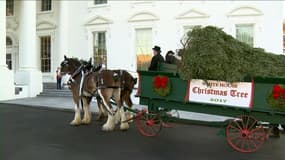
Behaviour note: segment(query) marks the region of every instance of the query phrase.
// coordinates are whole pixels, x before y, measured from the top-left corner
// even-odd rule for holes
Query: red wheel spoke
[[[240,129],[235,126],[231,125],[229,127],[233,128],[231,129],[237,129],[235,130],[240,131]]]
[[[234,121],[234,122],[237,126],[239,129],[239,130],[243,130],[241,126],[239,125],[237,121]]]
[[[137,126],[139,130],[142,135],[151,137],[152,136],[156,136],[159,132],[161,129],[162,124],[160,118],[157,114],[149,113],[145,112],[143,115],[139,115],[137,119]]]
[[[239,125],[234,126],[234,125],[231,124],[230,127],[234,128],[232,129],[238,129],[236,130],[241,131],[242,130]],[[236,124],[237,124],[235,121],[233,122]]]
[[[246,129],[245,126],[244,121],[245,121],[244,117],[241,117],[242,129]]]
[[[250,118],[251,117],[247,116],[247,120],[245,128],[248,129],[248,124],[250,120]]]
[[[257,121],[256,119],[248,129],[249,130],[251,130],[253,126],[257,123]]]
[[[255,148],[258,148],[257,144],[252,140],[249,141],[254,145]]]
[[[245,141],[247,140],[243,139],[241,144],[241,148],[244,149],[245,149]]]

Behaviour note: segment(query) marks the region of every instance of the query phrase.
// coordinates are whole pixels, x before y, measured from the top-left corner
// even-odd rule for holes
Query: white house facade
[[[279,54],[283,54],[282,1],[182,1],[131,1],[87,0],[83,1],[77,0],[34,0],[7,0],[0,2],[0,30],[1,34],[0,45],[0,100],[22,97],[33,97],[41,93],[44,82],[56,82],[55,71],[63,59],[64,55],[86,59],[92,58],[94,63],[103,63],[110,69],[119,68],[134,72],[138,69],[145,69],[151,57],[151,48],[155,45],[161,46],[163,56],[169,50],[175,50],[181,48],[181,40],[189,30],[196,26],[202,26],[213,25],[222,28],[225,32],[250,45],[263,48],[267,51]],[[21,95],[15,95],[15,87],[22,87]]]

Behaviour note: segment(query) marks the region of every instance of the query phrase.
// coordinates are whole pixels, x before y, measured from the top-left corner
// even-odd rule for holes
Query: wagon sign
[[[252,103],[253,97],[253,83],[249,82],[243,82],[231,83],[223,81],[217,81],[209,80],[206,82],[203,80],[198,79],[194,79],[189,82],[188,95],[187,100],[191,102],[195,102],[213,104],[231,106],[235,107],[250,108],[254,105]]]

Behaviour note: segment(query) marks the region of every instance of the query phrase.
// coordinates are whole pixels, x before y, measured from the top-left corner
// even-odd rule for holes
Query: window
[[[143,29],[137,29],[136,32],[136,46],[137,64],[137,70],[148,70],[152,56],[152,29],[150,28],[147,28]]]
[[[192,30],[196,27],[203,27],[200,25],[192,25],[190,26],[185,26],[184,28],[183,43],[187,43],[186,42],[189,37],[189,32],[190,34]]]
[[[106,40],[106,32],[104,31],[100,31],[102,32],[93,32],[93,53],[94,63],[95,65],[100,64],[105,64],[103,65],[107,66],[107,57]]]
[[[8,53],[10,54],[6,54],[6,63],[8,67],[8,69],[12,70],[12,54]]]
[[[6,16],[13,16],[14,14],[14,0],[6,0]]]
[[[107,4],[107,0],[94,0],[94,4],[97,5],[103,4]]]
[[[40,37],[40,46],[41,62],[41,71],[44,72],[50,72],[51,68],[51,37],[49,36],[42,36],[44,37]]]
[[[10,37],[6,37],[6,46],[12,46],[13,44],[12,39]]]
[[[236,25],[236,39],[237,39],[242,42],[246,43],[251,46],[253,47],[254,46],[254,42],[253,31],[254,27],[253,24],[246,24],[244,25]]]
[[[51,11],[52,7],[52,0],[41,0],[41,11]]]

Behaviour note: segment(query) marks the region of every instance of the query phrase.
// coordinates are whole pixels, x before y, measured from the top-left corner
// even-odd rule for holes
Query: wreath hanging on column
[[[171,83],[169,77],[165,76],[158,75],[154,77],[153,82],[154,91],[159,95],[162,96],[166,96],[170,94],[171,90]]]
[[[284,111],[285,111],[285,87],[284,85],[276,84],[275,86],[274,84],[272,91],[269,96],[268,101],[268,102],[272,108],[273,107],[275,110]]]

